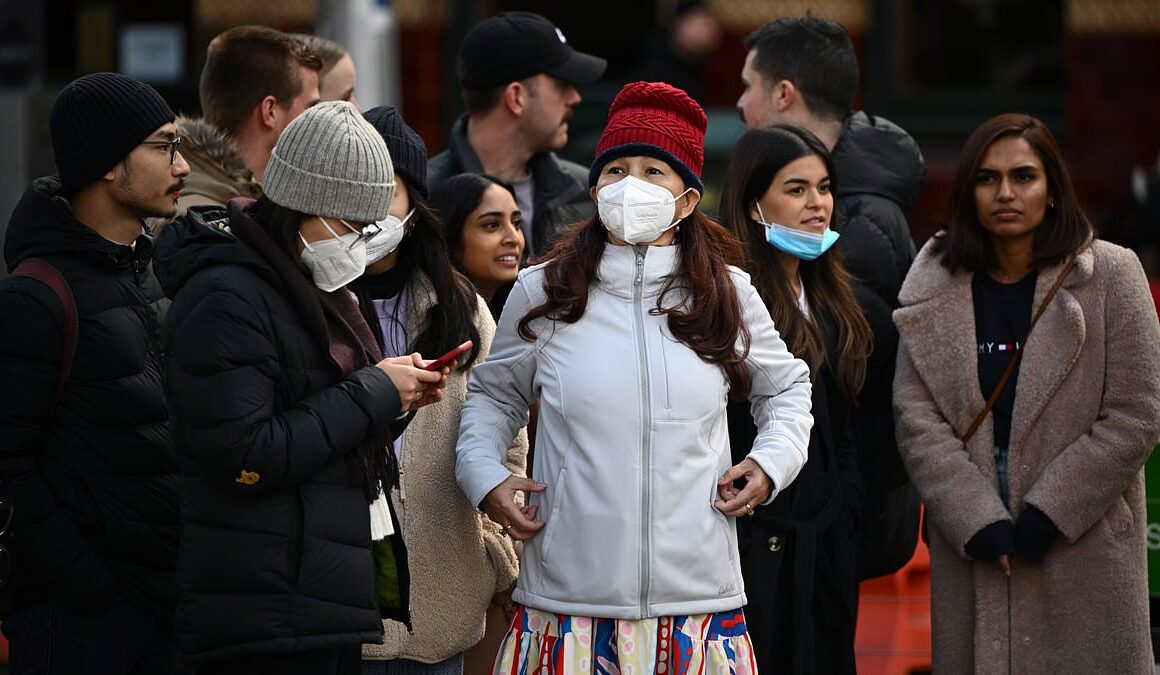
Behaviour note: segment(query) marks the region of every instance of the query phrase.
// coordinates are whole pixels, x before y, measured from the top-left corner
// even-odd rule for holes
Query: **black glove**
[[[1014,528],[1014,538],[1015,556],[1034,562],[1041,562],[1049,548],[1060,535],[1060,531],[1047,515],[1033,505],[1026,504],[1025,508],[1016,521]]]
[[[965,554],[976,560],[988,562],[994,562],[1002,555],[1010,555],[1014,551],[1012,523],[1006,519],[989,524],[974,535],[964,547]]]

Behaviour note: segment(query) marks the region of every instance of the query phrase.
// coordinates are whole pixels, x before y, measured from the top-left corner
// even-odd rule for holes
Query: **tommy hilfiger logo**
[[[1013,343],[1004,343],[984,342],[978,343],[978,353],[983,354],[990,354],[998,352],[1012,352],[1021,350],[1021,345],[1018,341]]]

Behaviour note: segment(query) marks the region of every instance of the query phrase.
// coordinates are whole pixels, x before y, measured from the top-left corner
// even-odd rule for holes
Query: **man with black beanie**
[[[50,131],[59,175],[34,180],[12,213],[3,247],[10,277],[0,282],[0,477],[12,504],[12,521],[4,543],[11,550],[13,569],[3,600],[3,631],[10,644],[10,673],[171,673],[179,671],[173,621],[177,592],[175,569],[178,528],[177,470],[161,377],[163,356],[159,331],[168,305],[151,268],[152,240],[143,227],[145,217],[172,218],[189,167],[180,153],[174,112],[150,86],[115,73],[96,73],[74,80],[60,92],[51,110]]]

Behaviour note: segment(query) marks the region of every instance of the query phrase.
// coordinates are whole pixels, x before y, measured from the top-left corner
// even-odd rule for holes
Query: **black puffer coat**
[[[885,119],[857,112],[846,118],[841,136],[833,149],[833,160],[835,165],[837,207],[845,220],[838,243],[847,269],[871,288],[892,308],[898,308],[898,293],[916,253],[905,214],[917,198],[925,173],[925,165],[919,146],[906,131]]]
[[[182,594],[178,612],[178,632],[182,650],[196,664],[251,655],[292,652],[382,640],[382,624],[376,602],[368,504],[362,484],[348,471],[344,456],[371,435],[382,434],[401,411],[397,391],[388,376],[375,366],[363,367],[343,376],[329,354],[322,311],[304,274],[299,281],[281,274],[269,262],[271,254],[242,234],[260,227],[241,210],[247,200],[230,201],[229,222],[233,234],[205,221],[195,209],[166,227],[155,248],[157,273],[173,302],[165,328],[169,357],[166,373],[182,471],[183,527],[178,575]]]
[[[0,282],[0,472],[14,500],[14,603],[24,603],[48,595],[76,605],[100,607],[116,594],[169,618],[176,603],[175,564],[178,532],[177,471],[161,377],[160,325],[168,304],[150,268],[151,239],[143,234],[133,247],[112,243],[75,219],[68,202],[57,196],[59,181],[49,178],[37,180],[14,209],[4,242],[9,271],[25,258],[40,258],[52,264],[67,279],[75,299],[79,322],[74,366],[50,427],[43,427],[60,374],[64,313],[56,294],[39,281],[13,277]]]

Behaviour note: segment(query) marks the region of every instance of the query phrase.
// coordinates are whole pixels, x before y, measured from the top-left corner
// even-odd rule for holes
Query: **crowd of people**
[[[601,79],[606,60],[575,50],[547,17],[511,11],[482,20],[462,41],[457,68],[466,110],[435,157],[393,106],[358,109],[356,65],[341,44],[258,26],[233,27],[210,42],[200,81],[201,118],[178,116],[152,87],[117,73],[85,74],[59,92],[49,123],[58,174],[34,180],[12,214],[3,249],[10,277],[0,282],[0,488],[12,509],[0,541],[13,563],[0,606],[12,673],[364,673],[368,675],[854,673],[859,581],[898,570],[917,545],[920,496],[932,569],[933,666],[937,673],[1150,673],[1143,465],[1160,436],[1160,324],[1137,256],[1095,236],[1051,131],[1031,115],[1005,114],[980,124],[963,146],[944,228],[916,253],[905,215],[922,185],[924,162],[914,138],[887,120],[851,109],[860,69],[846,30],[824,17],[781,17],[749,35],[738,108],[748,126],[729,158],[716,219],[703,211],[705,111],[672,82],[632,81],[616,95],[589,167],[561,159],[580,85]]]

